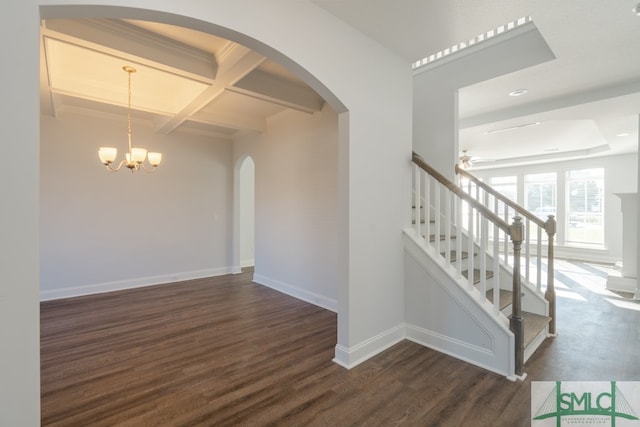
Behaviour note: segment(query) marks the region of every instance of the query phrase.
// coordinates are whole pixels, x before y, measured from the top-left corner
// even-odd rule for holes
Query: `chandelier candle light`
[[[143,169],[146,172],[151,173],[155,171],[157,166],[161,163],[162,158],[162,154],[157,152],[147,152],[146,148],[132,147],[131,135],[132,137],[131,126],[131,74],[136,72],[136,69],[130,66],[124,66],[123,70],[128,73],[128,151],[125,155],[125,158],[114,168],[112,165],[117,156],[117,148],[113,147],[100,147],[98,153],[100,160],[110,172],[117,172],[124,164],[132,173]],[[147,158],[152,169],[147,168],[144,163]]]

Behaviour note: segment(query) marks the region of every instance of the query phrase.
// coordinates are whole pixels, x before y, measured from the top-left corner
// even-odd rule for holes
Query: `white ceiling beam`
[[[162,70],[203,82],[208,83],[212,82],[216,77],[218,66],[216,59],[213,54],[151,32],[123,21],[108,19],[81,19],[79,20],[54,20],[46,21],[42,33],[46,36],[110,54],[117,57],[121,57]]]
[[[229,141],[233,140],[233,135],[221,132],[199,128],[195,128],[186,126],[181,126],[179,132],[187,133],[221,140]]]
[[[273,75],[260,70],[255,70],[239,81],[232,87],[227,88],[227,90],[247,96],[263,100],[307,113],[313,113],[321,110],[323,105],[324,101],[318,94],[309,87],[296,84],[288,80]]]
[[[185,121],[191,118],[195,115],[203,108],[212,102],[224,92],[226,88],[233,85],[256,68],[267,59],[265,57],[243,46],[231,42],[224,51],[224,62],[220,61],[220,66],[216,80],[210,86],[191,102],[181,111],[163,123],[156,131],[167,134],[173,131]]]
[[[201,123],[208,124],[240,131],[251,131],[261,133],[266,130],[266,122],[263,118],[250,116],[243,114],[236,114],[220,111],[218,112],[201,112],[189,118],[190,121]]]

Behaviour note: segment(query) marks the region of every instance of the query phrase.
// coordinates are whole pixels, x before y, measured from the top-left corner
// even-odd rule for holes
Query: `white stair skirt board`
[[[408,339],[486,369],[508,377],[515,377],[515,337],[509,329],[508,320],[504,315],[495,315],[493,305],[476,289],[468,291],[468,285],[464,279],[456,279],[455,269],[439,257],[434,259],[432,250],[417,239],[413,230],[406,229],[405,234],[405,313],[406,331]]]
[[[274,279],[255,273],[254,274],[253,281],[259,284],[270,288],[290,296],[312,304],[337,313],[337,300],[332,298],[327,297],[299,287]]]
[[[41,290],[40,295],[40,300],[45,301],[101,293],[130,289],[141,287],[157,285],[187,280],[218,276],[226,274],[233,274],[240,271],[235,271],[235,267],[223,267],[221,268],[207,269],[188,272],[184,272],[153,276],[142,277],[122,280],[71,287],[67,287],[48,290]]]
[[[496,356],[494,352],[478,346],[472,345],[466,342],[462,341],[411,325],[406,325],[406,335],[408,340],[471,364],[507,377],[511,376],[508,372],[497,369],[493,364],[486,364],[481,361],[487,358],[492,359]]]
[[[354,346],[347,348],[340,345],[336,345],[335,350],[335,356],[333,361],[343,367],[350,369],[360,364],[398,343],[405,339],[405,324],[390,329],[379,334]]]
[[[524,348],[524,362],[526,363],[529,359],[535,352],[538,348],[546,339],[546,338],[550,336],[548,332],[548,326],[538,333],[538,335]]]

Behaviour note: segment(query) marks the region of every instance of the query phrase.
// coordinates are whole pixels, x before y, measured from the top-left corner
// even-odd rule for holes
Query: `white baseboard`
[[[350,348],[345,347],[340,345],[336,345],[335,350],[335,356],[333,361],[343,367],[350,369],[378,354],[405,339],[405,328],[403,323]]]
[[[635,294],[637,290],[638,286],[638,279],[633,277],[628,277],[612,275],[609,275],[607,279],[606,285],[606,289],[613,291],[626,292]]]
[[[274,279],[258,274],[254,273],[253,282],[263,285],[293,297],[337,313],[337,300],[320,295],[305,289]]]
[[[71,287],[60,288],[40,291],[40,300],[45,301],[109,292],[162,284],[186,280],[196,279],[236,273],[233,267],[221,267],[223,268],[206,269],[189,272],[175,273],[163,275],[152,276],[101,283]]]

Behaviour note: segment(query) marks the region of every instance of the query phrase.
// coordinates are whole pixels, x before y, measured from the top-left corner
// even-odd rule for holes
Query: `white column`
[[[623,257],[622,266],[619,272],[610,274],[607,281],[607,289],[616,291],[633,292],[638,299],[638,287],[637,271],[638,259],[638,246],[637,242],[638,228],[638,200],[637,193],[615,193],[621,200],[621,209],[623,217]]]

